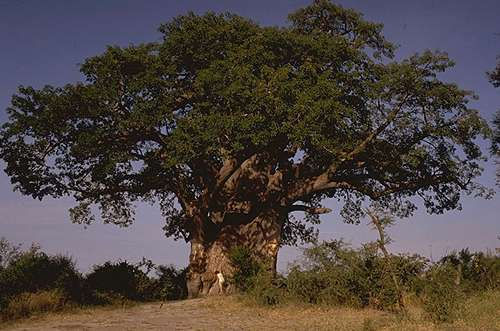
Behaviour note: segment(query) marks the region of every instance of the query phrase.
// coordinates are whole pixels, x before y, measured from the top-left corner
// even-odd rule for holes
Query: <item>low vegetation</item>
[[[228,281],[242,294],[232,299],[226,298],[208,300],[207,305],[214,300],[229,300],[226,304],[241,305],[262,313],[270,307],[278,314],[288,314],[294,311],[316,311],[323,324],[324,311],[346,311],[350,314],[358,314],[363,322],[360,327],[368,330],[386,326],[411,328],[412,323],[431,325],[443,323],[457,327],[475,321],[486,328],[499,323],[493,317],[500,309],[500,256],[490,253],[473,253],[466,249],[446,256],[434,263],[418,255],[396,254],[382,254],[377,242],[367,244],[355,249],[341,240],[325,242],[304,249],[302,259],[294,263],[285,275],[269,273],[269,266],[257,262],[247,250],[238,246],[229,253],[236,272]],[[128,306],[138,302],[145,302],[181,299],[187,297],[186,282],[186,271],[172,266],[157,266],[147,259],[135,264],[124,261],[108,262],[95,266],[88,274],[82,274],[76,269],[74,261],[66,256],[45,254],[35,245],[25,251],[1,238],[0,243],[0,318],[4,321],[22,318],[37,314],[78,308],[93,309],[97,306],[110,305]],[[236,304],[233,299],[241,297],[244,301]]]
[[[232,259],[234,266],[239,270],[250,270],[247,276],[237,272],[238,277],[234,280],[238,288],[242,289],[245,298],[258,304],[267,305],[309,304],[314,305],[373,309],[394,312],[402,316],[406,316],[412,306],[422,310],[426,319],[433,322],[452,322],[465,312],[467,299],[500,290],[500,256],[487,253],[471,253],[467,249],[447,255],[435,264],[418,255],[393,254],[385,255],[379,253],[377,243],[366,244],[360,248],[352,248],[342,241],[329,241],[304,249],[303,260],[292,265],[286,276],[280,275],[273,277],[255,261],[240,258],[249,255],[242,253],[242,249],[236,250]],[[241,286],[243,278],[248,287]]]
[[[74,262],[70,257],[59,255],[49,255],[41,251],[37,245],[25,251],[2,238],[0,242],[0,320],[7,320],[30,316],[36,313],[61,310],[73,307],[84,306],[118,304],[123,305],[128,303],[164,300],[173,300],[185,298],[187,294],[185,283],[185,271],[177,269],[173,266],[157,266],[147,260],[134,264],[125,261],[109,262],[99,265],[95,265],[89,273],[84,275],[77,270]]]

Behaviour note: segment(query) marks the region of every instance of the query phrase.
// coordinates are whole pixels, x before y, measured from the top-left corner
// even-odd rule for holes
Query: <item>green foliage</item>
[[[21,245],[14,245],[9,242],[4,237],[0,237],[0,272],[7,266],[8,266],[10,262],[19,258],[21,254]]]
[[[248,248],[241,246],[236,246],[231,249],[229,253],[229,258],[235,270],[231,280],[235,284],[236,288],[242,291],[246,291],[253,286],[257,275],[264,269],[261,263],[255,259],[252,253]]]
[[[104,298],[113,297],[121,298],[138,301],[145,301],[153,299],[153,294],[151,290],[154,286],[146,274],[136,265],[131,264],[126,261],[120,261],[113,263],[108,261],[101,265],[94,266],[93,271],[88,274],[85,279],[85,287],[92,292],[97,302]]]
[[[314,0],[312,4],[291,14],[289,26],[265,27],[237,15],[208,13],[201,15],[189,13],[160,26],[161,41],[125,47],[108,47],[104,53],[85,60],[80,68],[85,81],[60,87],[46,86],[40,89],[21,85],[8,110],[9,120],[0,128],[0,158],[6,162],[6,172],[17,190],[35,198],[73,196],[79,204],[70,211],[73,222],[88,223],[93,221],[92,206],[98,205],[104,221],[127,227],[134,219],[133,207],[136,200],[159,201],[166,219],[165,231],[167,235],[188,240],[190,234],[203,232],[189,227],[187,207],[195,209],[208,228],[214,215],[232,215],[231,207],[251,200],[251,214],[263,206],[277,205],[286,200],[287,208],[299,201],[315,205],[327,197],[339,199],[343,204],[341,215],[347,222],[358,222],[363,215],[362,206],[366,200],[376,200],[405,217],[416,209],[415,198],[421,197],[428,212],[437,213],[460,207],[461,193],[488,195],[488,191],[474,181],[481,173],[482,152],[476,138],[490,135],[488,124],[467,104],[476,96],[456,85],[439,79],[439,75],[454,65],[445,53],[427,51],[396,62],[393,57],[395,47],[382,35],[382,25],[366,21],[360,13],[324,0]],[[285,223],[283,243],[297,243],[296,237],[311,238],[312,230],[283,215]],[[231,174],[246,161],[251,161],[252,171],[244,171],[228,186],[226,171],[232,164]]]
[[[500,111],[497,111],[493,122],[495,130],[494,132],[493,145],[492,147],[493,151],[497,153],[497,155],[500,155]],[[497,172],[497,176],[500,177],[500,172]]]
[[[5,306],[11,297],[27,292],[32,293],[56,289],[60,290],[64,295],[73,300],[81,300],[81,274],[76,270],[74,262],[69,258],[61,255],[51,256],[37,250],[32,250],[22,253],[16,258],[12,260],[0,273],[0,306]]]
[[[314,245],[304,250],[303,260],[295,263],[290,269],[286,278],[280,275],[274,276],[263,271],[243,280],[247,282],[244,287],[246,296],[259,304],[272,305],[294,302],[302,303],[359,307],[370,307],[383,310],[400,311],[400,295],[415,297],[422,306],[428,318],[437,323],[452,322],[463,312],[465,298],[496,289],[500,287],[500,256],[482,253],[471,253],[466,249],[443,257],[439,262],[432,264],[426,259],[417,255],[382,255],[377,253],[377,243],[367,244],[357,249],[351,248],[342,241],[332,241]],[[242,261],[247,261],[247,256],[243,250],[240,254]],[[399,288],[396,289],[395,278]]]
[[[500,87],[500,61],[498,61],[497,64],[496,68],[493,71],[489,72],[488,73],[489,78],[494,87]]]
[[[436,322],[450,322],[456,319],[460,314],[464,297],[461,288],[457,286],[455,282],[456,276],[454,269],[449,266],[434,266],[427,274],[423,295],[423,307],[429,318]]]
[[[13,245],[4,239],[0,239],[0,255],[4,264],[0,271],[0,319],[11,319],[29,316],[35,313],[60,310],[64,308],[79,305],[111,305],[116,304],[123,305],[138,301],[171,300],[183,299],[187,297],[186,278],[186,269],[179,270],[172,266],[154,265],[151,261],[144,259],[141,263],[132,264],[125,261],[107,262],[101,265],[96,265],[92,271],[84,277],[75,269],[75,264],[70,258],[59,255],[49,255],[41,251],[39,247],[34,245],[26,251],[22,251],[20,245]],[[157,272],[152,278],[148,274],[153,270]]]
[[[234,273],[230,280],[238,290],[244,293],[246,297],[259,304],[271,306],[281,304],[285,302],[287,294],[286,289],[286,279],[281,276],[272,274],[266,264],[269,261],[257,261],[252,253],[248,248],[241,246],[236,246],[231,249],[229,256],[231,263],[234,268]]]
[[[231,261],[235,270],[235,276],[231,281],[241,290],[245,297],[256,303],[267,306],[281,305],[295,302],[311,304],[334,305],[357,307],[370,307],[383,310],[396,310],[399,294],[391,276],[395,275],[405,294],[415,297],[415,302],[420,303],[429,319],[437,323],[454,321],[463,311],[465,298],[492,292],[500,288],[500,256],[482,253],[471,253],[467,249],[449,254],[433,265],[418,255],[381,255],[377,253],[377,243],[371,243],[356,249],[350,247],[342,241],[332,241],[314,245],[304,250],[304,258],[291,267],[286,277],[268,272],[265,264],[257,262],[249,250],[243,247],[236,247],[230,252]],[[16,248],[6,267],[0,270],[0,298],[1,318],[6,320],[48,311],[55,311],[76,305],[89,304],[128,304],[139,301],[184,299],[187,295],[186,282],[186,269],[180,271],[172,266],[156,266],[148,259],[134,265],[125,261],[109,262],[94,267],[93,271],[84,278],[77,272],[71,259],[59,255],[50,256],[42,252],[35,246],[25,252],[4,240],[4,247]],[[157,271],[154,277],[147,276],[153,270]]]
[[[353,249],[349,247],[342,241],[332,241],[313,246],[304,250],[304,260],[292,266],[286,278],[279,275],[274,276],[261,268],[257,268],[249,253],[245,249],[239,248],[232,253],[236,271],[238,288],[244,290],[246,296],[261,304],[268,305],[282,304],[288,302],[296,302],[314,304],[339,305],[346,305],[354,307],[370,307],[386,310],[396,310],[400,293],[394,284],[393,273],[397,277],[399,285],[406,291],[412,291],[421,285],[421,279],[428,262],[420,256],[392,255],[388,258],[378,255],[376,245],[366,245],[359,249]]]
[[[500,288],[500,257],[490,253],[486,254],[482,252],[472,253],[467,249],[464,249],[458,252],[454,252],[442,258],[439,262],[443,266],[452,268],[456,274],[455,283],[458,285],[465,291],[472,292]]]
[[[286,290],[287,283],[286,278],[279,275],[274,275],[266,270],[262,270],[251,279],[250,286],[246,290],[245,295],[257,304],[268,306],[273,306],[285,303],[288,299],[288,293]]]
[[[424,269],[426,264],[425,260],[417,256],[392,255],[388,258],[378,255],[375,245],[366,245],[360,249],[351,249],[343,241],[323,242],[304,251],[305,261],[292,267],[288,276],[288,289],[292,297],[304,302],[363,307],[369,306],[375,308],[393,310],[398,303],[399,293],[392,278],[394,272],[402,288],[410,288]]]
[[[156,266],[149,261],[143,260],[143,262],[136,264],[132,264],[126,261],[108,262],[94,267],[93,271],[86,276],[85,281],[85,285],[86,291],[91,295],[88,299],[88,303],[105,304],[112,304],[116,302],[134,301],[171,300],[177,300],[187,298],[186,277],[186,269],[177,269],[173,266]],[[148,274],[151,270],[156,270],[156,275],[151,278]],[[145,272],[141,269],[146,266]]]
[[[187,296],[186,277],[187,269],[182,269],[180,270],[171,265],[169,266],[165,266],[159,265],[156,272],[158,278],[154,280],[156,284],[155,289],[155,298],[162,300],[174,300],[185,299]]]
[[[491,149],[493,153],[498,157],[500,157],[500,110],[495,113],[495,117],[493,120],[494,132],[492,145]],[[500,87],[500,60],[499,60],[496,67],[494,71],[488,73],[489,78],[491,83],[496,87]],[[497,171],[497,185],[500,185],[500,161],[497,160],[498,164]]]
[[[500,111],[497,111],[493,120],[494,130],[494,134],[492,144],[492,152],[498,156],[500,156]],[[498,60],[496,68],[492,71],[488,73],[490,80],[494,87],[500,87],[500,60]],[[497,184],[500,185],[500,163],[497,169]]]

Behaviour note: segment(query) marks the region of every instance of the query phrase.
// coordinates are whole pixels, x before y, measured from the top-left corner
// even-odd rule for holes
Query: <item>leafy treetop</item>
[[[382,34],[382,25],[365,21],[361,14],[323,0],[316,0],[309,6],[290,15],[290,27],[263,27],[237,15],[208,13],[201,16],[189,13],[161,26],[163,41],[126,47],[109,47],[103,54],[87,59],[80,67],[86,81],[59,87],[46,86],[41,89],[21,86],[8,109],[9,119],[0,130],[0,156],[6,163],[6,170],[17,190],[35,198],[73,196],[79,205],[71,210],[74,221],[87,223],[93,220],[90,206],[98,205],[105,221],[127,226],[133,219],[133,203],[138,200],[159,201],[167,219],[166,235],[183,236],[191,229],[185,224],[192,210],[207,211],[214,222],[223,213],[244,213],[248,204],[291,206],[298,201],[315,208],[324,198],[335,198],[343,202],[342,216],[348,221],[355,222],[363,215],[362,201],[376,201],[402,216],[410,214],[415,208],[413,197],[420,196],[429,212],[438,213],[458,207],[461,192],[484,193],[483,188],[472,181],[482,172],[478,162],[484,158],[475,138],[489,135],[488,125],[467,103],[476,96],[454,84],[439,80],[438,75],[454,65],[445,53],[427,51],[398,62],[393,59],[395,48]],[[306,228],[290,218],[286,231],[291,239]]]

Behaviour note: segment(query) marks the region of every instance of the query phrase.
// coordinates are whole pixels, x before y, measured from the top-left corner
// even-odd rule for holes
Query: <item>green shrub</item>
[[[71,258],[59,255],[53,256],[48,255],[35,249],[21,254],[11,261],[0,273],[0,305],[5,306],[11,297],[24,293],[33,293],[57,289],[70,299],[77,301],[81,300],[81,276],[75,267],[75,265]]]
[[[396,308],[400,294],[394,280],[393,275],[397,277],[398,283],[401,287],[410,287],[425,267],[425,260],[416,256],[393,255],[387,258],[379,255],[374,245],[366,245],[359,249],[353,249],[349,247],[342,241],[323,242],[304,251],[304,261],[292,267],[288,277],[288,290],[291,297],[303,302],[328,304],[333,305],[347,305],[357,307],[364,307],[369,306],[380,309],[392,310]]]
[[[239,290],[245,293],[246,297],[252,301],[262,305],[275,305],[284,303],[287,297],[286,282],[286,278],[274,274],[266,269],[266,261],[257,261],[254,257],[249,249],[241,246],[237,246],[230,250],[229,256],[231,263],[235,270],[233,275],[230,280],[235,286]]]
[[[94,266],[93,271],[86,276],[85,283],[86,292],[91,294],[89,299],[90,303],[107,304],[113,301],[117,298],[120,300],[121,298],[129,300],[142,301],[152,300],[154,297],[154,282],[148,277],[146,273],[141,270],[139,266],[131,264],[126,261],[120,261],[113,263],[108,261],[101,265]]]
[[[474,292],[500,288],[500,257],[492,254],[486,254],[482,252],[471,253],[468,249],[464,249],[458,252],[454,252],[442,258],[437,264],[446,265],[450,267],[450,272],[454,272],[455,276],[455,284],[467,292]]]
[[[436,322],[451,322],[457,318],[461,310],[464,297],[464,295],[460,288],[455,284],[456,276],[455,270],[448,265],[435,265],[428,271],[422,295],[423,307],[429,319],[430,319]]]
[[[325,299],[325,291],[329,286],[328,282],[330,281],[329,277],[322,272],[317,270],[302,270],[297,266],[293,266],[291,269],[287,278],[287,290],[291,293],[293,298],[297,298],[301,302],[316,304]]]
[[[272,306],[282,304],[286,302],[288,298],[286,280],[284,277],[277,275],[273,275],[272,273],[264,271],[260,271],[257,275],[253,276],[251,282],[252,286],[247,288],[246,292],[246,296],[255,302],[261,305]]]
[[[3,237],[1,237],[0,240],[0,272],[5,268],[13,261],[19,258],[22,254],[21,245],[14,245],[12,244]]]
[[[246,291],[253,286],[253,282],[255,277],[263,270],[263,266],[255,259],[248,248],[240,246],[236,246],[230,250],[229,254],[229,258],[233,267],[234,267],[235,271],[230,281],[236,286],[236,288],[242,291]]]
[[[187,269],[177,269],[173,265],[168,266],[157,266],[157,277],[155,291],[156,298],[162,300],[177,300],[186,298],[187,296],[186,277]]]
[[[426,276],[420,283],[420,296],[422,299],[424,309],[431,320],[438,322],[450,322],[456,319],[463,309],[463,303],[466,296],[488,290],[492,290],[500,288],[500,257],[490,254],[486,254],[481,252],[471,253],[468,249],[464,249],[458,252],[454,252],[444,257],[427,271]]]
[[[178,270],[172,266],[155,266],[151,261],[143,259],[141,263],[131,264],[125,261],[107,262],[101,265],[94,266],[93,270],[85,277],[78,272],[72,259],[59,255],[52,256],[40,251],[39,246],[33,246],[27,251],[23,252],[19,246],[14,246],[1,237],[0,242],[0,318],[7,319],[28,316],[33,313],[60,309],[63,305],[72,304],[100,304],[105,305],[112,304],[129,304],[133,301],[166,300],[181,299],[187,297],[186,278],[186,270]],[[149,277],[148,273],[156,269],[156,277]]]

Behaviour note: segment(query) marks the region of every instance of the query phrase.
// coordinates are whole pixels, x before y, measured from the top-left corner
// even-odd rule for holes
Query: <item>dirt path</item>
[[[0,330],[131,330],[296,330],[427,330],[500,330],[500,319],[494,317],[499,307],[496,301],[491,300],[479,307],[477,312],[472,311],[470,315],[473,319],[469,321],[459,321],[451,325],[438,326],[421,318],[419,311],[410,312],[413,317],[402,319],[393,314],[367,309],[355,309],[334,307],[324,308],[297,304],[273,309],[244,304],[235,297],[213,297],[207,298],[164,303],[151,303],[122,308],[106,307],[83,309],[35,317],[6,325],[0,325]]]
[[[307,323],[301,323],[299,316],[291,320],[273,310],[247,308],[230,298],[222,298],[216,299],[210,298],[179,301],[178,302],[141,304],[136,306],[123,308],[97,308],[50,315],[28,319],[9,326],[5,330],[297,330],[307,328]],[[329,329],[326,322],[325,328],[319,326],[319,329]]]

